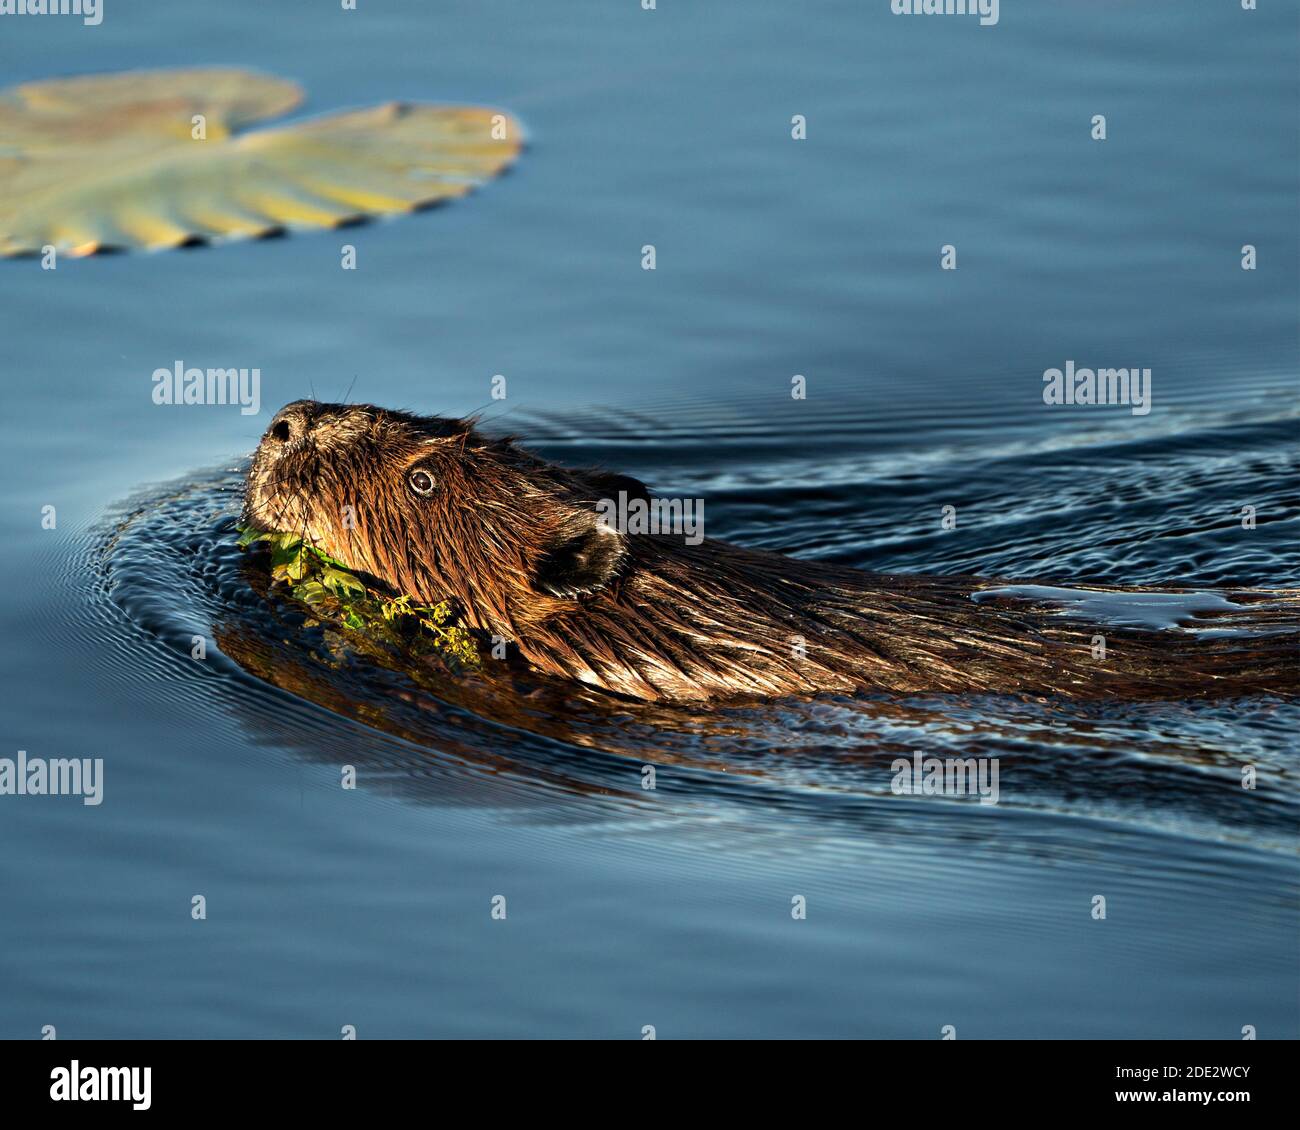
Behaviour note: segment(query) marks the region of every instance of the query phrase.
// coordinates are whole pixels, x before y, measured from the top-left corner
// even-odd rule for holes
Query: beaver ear
[[[533,588],[563,599],[574,599],[600,591],[615,579],[627,553],[624,535],[593,514],[584,518],[583,526],[576,532],[567,533],[558,538],[542,557],[532,579]]]

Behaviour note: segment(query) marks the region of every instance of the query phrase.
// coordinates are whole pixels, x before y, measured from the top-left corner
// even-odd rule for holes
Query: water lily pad
[[[74,256],[112,249],[157,249],[225,238],[262,236],[297,227],[333,227],[374,215],[409,211],[464,194],[510,164],[521,149],[522,127],[503,111],[482,107],[392,103],[240,133],[241,127],[286,113],[302,101],[302,90],[292,82],[235,68],[204,68],[100,75],[27,83],[0,91],[0,257],[39,253],[47,244]],[[203,115],[203,139],[195,138],[194,116]]]

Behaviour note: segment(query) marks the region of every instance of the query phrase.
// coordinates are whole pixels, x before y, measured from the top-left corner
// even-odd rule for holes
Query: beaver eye
[[[409,473],[408,481],[411,488],[416,494],[424,495],[430,494],[434,489],[435,483],[433,476],[425,470],[418,468]]]

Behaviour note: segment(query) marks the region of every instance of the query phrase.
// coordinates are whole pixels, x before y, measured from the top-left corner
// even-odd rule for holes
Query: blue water
[[[302,81],[313,113],[399,98],[501,105],[525,121],[531,146],[511,173],[447,208],[365,227],[220,248],[60,262],[0,261],[4,396],[3,756],[104,757],[105,801],[0,796],[0,1035],[325,1037],[442,1036],[762,1036],[1043,1037],[1297,1037],[1298,707],[1279,700],[1086,706],[980,697],[792,703],[740,710],[637,711],[583,697],[536,706],[428,690],[338,653],[250,586],[234,537],[240,463],[281,403],[312,394],[448,414],[475,410],[559,461],[606,463],[669,493],[706,498],[710,535],[876,570],[970,572],[1040,584],[1300,585],[1296,346],[1300,55],[1293,4],[1004,2],[999,23],[890,15],[888,3],[522,4],[193,4],[107,0],[103,26],[33,16],[0,21],[3,82],[134,67],[239,64]],[[913,751],[1000,757],[1003,795],[996,807],[890,794],[888,762]],[[261,368],[262,411],[153,405],[151,373],[176,362]],[[1041,376],[1064,363],[1152,368],[1153,411],[1044,406]],[[356,245],[359,270],[339,270],[342,243]],[[358,766],[358,790],[339,788],[342,764]],[[189,658],[193,634],[211,641],[207,661]],[[958,270],[939,270],[942,245],[957,247]],[[808,140],[790,139],[791,115],[807,116]],[[1258,247],[1258,270],[1240,270],[1244,243]],[[807,377],[808,400],[790,399],[791,375]],[[1095,113],[1107,115],[1107,141],[1088,136]],[[958,529],[940,530],[942,506],[957,506]],[[642,765],[657,765],[658,789],[641,789]]]

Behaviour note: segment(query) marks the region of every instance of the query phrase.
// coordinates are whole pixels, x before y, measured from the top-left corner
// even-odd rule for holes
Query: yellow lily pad
[[[158,249],[228,238],[264,236],[299,227],[335,227],[375,215],[412,211],[465,193],[510,165],[522,148],[522,127],[505,112],[485,107],[392,103],[241,133],[240,127],[284,114],[302,102],[302,90],[286,80],[233,68],[198,68],[99,75],[26,83],[0,91],[0,257],[39,253],[49,244],[65,254],[84,255],[106,250]],[[196,131],[194,116],[202,115],[202,131]]]

